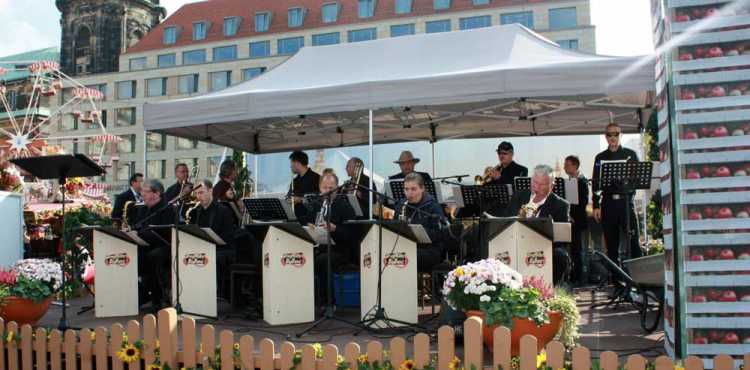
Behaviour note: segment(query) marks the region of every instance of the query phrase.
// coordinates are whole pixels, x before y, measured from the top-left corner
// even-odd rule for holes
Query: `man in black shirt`
[[[313,171],[308,165],[309,161],[307,154],[301,151],[295,151],[289,155],[291,170],[295,176],[291,182],[288,194],[294,202],[294,210],[297,220],[304,224],[308,223],[314,215],[304,204],[304,196],[308,194],[315,194],[319,193],[320,175]]]
[[[349,176],[352,183],[356,181],[355,176],[357,176],[357,170],[361,171],[359,174],[359,181],[358,183],[359,187],[352,186],[352,191],[356,191],[357,196],[363,215],[361,218],[365,219],[369,219],[370,215],[370,193],[362,188],[370,188],[370,177],[364,174],[364,163],[359,157],[351,157],[347,163],[346,168],[347,175]],[[373,181],[372,188],[376,192],[377,188]],[[373,196],[373,203],[377,202],[377,197]]]
[[[116,196],[111,213],[111,218],[114,222],[119,224],[123,219],[124,206],[126,202],[142,202],[141,193],[141,187],[144,177],[142,173],[136,173],[129,178],[129,188]]]
[[[587,224],[588,220],[586,209],[589,194],[587,178],[579,171],[580,165],[580,161],[577,156],[571,155],[565,159],[564,170],[570,179],[576,179],[578,183],[578,204],[571,204],[570,209],[570,214],[572,222],[571,233],[571,258],[573,262],[573,268],[571,278],[572,283],[580,285],[585,283],[589,280],[586,275],[587,267],[587,239],[585,231],[589,228]]]
[[[620,265],[620,231],[626,234],[625,228],[627,221],[627,208],[630,208],[630,213],[629,258],[636,258],[643,255],[639,245],[638,225],[632,201],[633,194],[621,194],[616,187],[602,188],[600,182],[601,161],[625,160],[630,161],[638,161],[638,156],[633,150],[620,146],[621,129],[617,124],[611,123],[606,127],[605,135],[608,145],[607,149],[596,156],[593,170],[592,187],[593,214],[596,221],[601,222],[607,249],[607,256],[614,262]]]
[[[166,189],[165,193],[164,198],[167,202],[174,200],[180,194],[181,190],[184,194],[192,190],[192,185],[188,181],[189,174],[189,170],[188,166],[184,163],[178,163],[174,168],[176,181],[175,184]]]
[[[390,176],[389,179],[390,180],[404,179],[408,174],[413,173],[418,173],[423,179],[424,183],[431,182],[432,180],[429,174],[424,172],[415,172],[415,165],[420,162],[420,158],[415,158],[411,151],[403,151],[400,155],[397,161],[394,161],[394,163],[399,165],[401,172],[397,174]]]
[[[515,177],[528,177],[528,169],[524,166],[520,165],[513,161],[514,151],[513,145],[509,142],[503,141],[499,145],[496,151],[497,152],[500,164],[497,167],[496,176],[487,184],[511,184],[512,186]]]

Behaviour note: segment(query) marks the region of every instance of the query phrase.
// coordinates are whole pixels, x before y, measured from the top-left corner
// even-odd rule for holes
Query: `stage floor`
[[[593,292],[589,289],[576,289],[581,317],[579,325],[581,334],[580,344],[590,349],[593,356],[598,356],[599,351],[612,350],[623,356],[639,353],[647,357],[654,358],[664,353],[663,347],[664,333],[661,327],[651,334],[647,334],[641,329],[638,313],[629,305],[622,305],[617,310],[602,307],[594,309],[589,308],[595,302],[605,302],[607,292]],[[335,344],[340,348],[351,342],[356,342],[363,346],[371,340],[379,340],[386,345],[390,338],[400,335],[410,340],[411,336],[408,332],[376,334],[365,332],[355,336],[356,329],[345,324],[333,321],[325,322],[313,332],[299,339],[295,335],[310,325],[306,324],[273,327],[260,320],[253,321],[243,319],[236,313],[218,321],[198,319],[198,324],[213,324],[217,333],[225,329],[233,330],[237,339],[242,335],[251,335],[257,340],[267,338],[274,340],[278,345],[284,341],[290,341],[299,346],[309,343]],[[92,311],[78,315],[79,308],[92,304],[93,300],[90,296],[69,301],[68,319],[71,326],[94,328],[100,326],[108,327],[115,323],[125,324],[130,320],[138,320],[141,316],[100,319],[95,318]],[[49,312],[39,321],[39,326],[56,327],[61,313],[61,306],[51,305]],[[419,317],[428,331],[436,331],[438,323],[436,319],[430,320],[430,309],[428,305]],[[353,321],[358,319],[359,309],[341,308],[337,312],[337,316]],[[220,310],[229,308],[220,304]]]

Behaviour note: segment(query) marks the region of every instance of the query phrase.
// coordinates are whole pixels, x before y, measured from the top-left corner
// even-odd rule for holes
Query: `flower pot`
[[[28,324],[35,325],[39,319],[45,315],[51,302],[51,298],[47,298],[41,302],[36,303],[31,300],[12,296],[5,298],[0,308],[0,317],[2,317],[5,322],[15,321],[18,325]]]
[[[550,322],[539,326],[532,320],[523,318],[518,318],[514,317],[512,320],[511,339],[511,355],[515,356],[519,354],[520,338],[527,334],[531,334],[537,338],[537,351],[543,349],[556,335],[560,327],[562,319],[561,313],[552,310],[549,314]],[[483,336],[484,342],[490,351],[493,351],[493,346],[494,342],[493,331],[499,325],[483,325]],[[471,310],[466,312],[467,317],[480,317],[484,322],[484,312]]]

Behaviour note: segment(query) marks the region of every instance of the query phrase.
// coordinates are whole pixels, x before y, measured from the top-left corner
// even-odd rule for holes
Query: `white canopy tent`
[[[189,98],[146,104],[143,109],[145,130],[219,144],[253,153],[266,153],[407,141],[535,135],[569,135],[600,133],[608,122],[617,122],[627,132],[637,132],[643,123],[648,91],[655,85],[653,59],[603,56],[567,50],[522,26],[515,24],[462,31],[416,35],[355,43],[302,48],[296,55],[259,77],[220,91]]]

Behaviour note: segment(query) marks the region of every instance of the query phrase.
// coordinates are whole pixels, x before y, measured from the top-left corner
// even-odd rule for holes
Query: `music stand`
[[[76,154],[72,155],[59,155],[36,157],[19,158],[10,160],[14,164],[34,176],[40,179],[57,179],[62,191],[63,246],[67,239],[66,235],[68,234],[64,228],[65,212],[65,191],[64,187],[67,178],[74,177],[86,177],[99,176],[105,172],[103,168],[98,165],[83,154]],[[65,330],[69,328],[67,320],[67,311],[66,307],[67,303],[65,291],[66,285],[66,279],[67,253],[63,253],[62,270],[62,315],[58,325],[58,329]],[[75,264],[73,274],[75,275]]]
[[[293,210],[287,201],[278,197],[267,197],[247,198],[242,199],[243,202],[252,220],[271,221],[292,221],[297,220]]]
[[[514,191],[525,190],[531,190],[531,177],[516,177],[514,180],[514,186],[513,184]],[[565,179],[557,177],[555,180],[553,188],[553,193],[566,200],[565,191]]]

